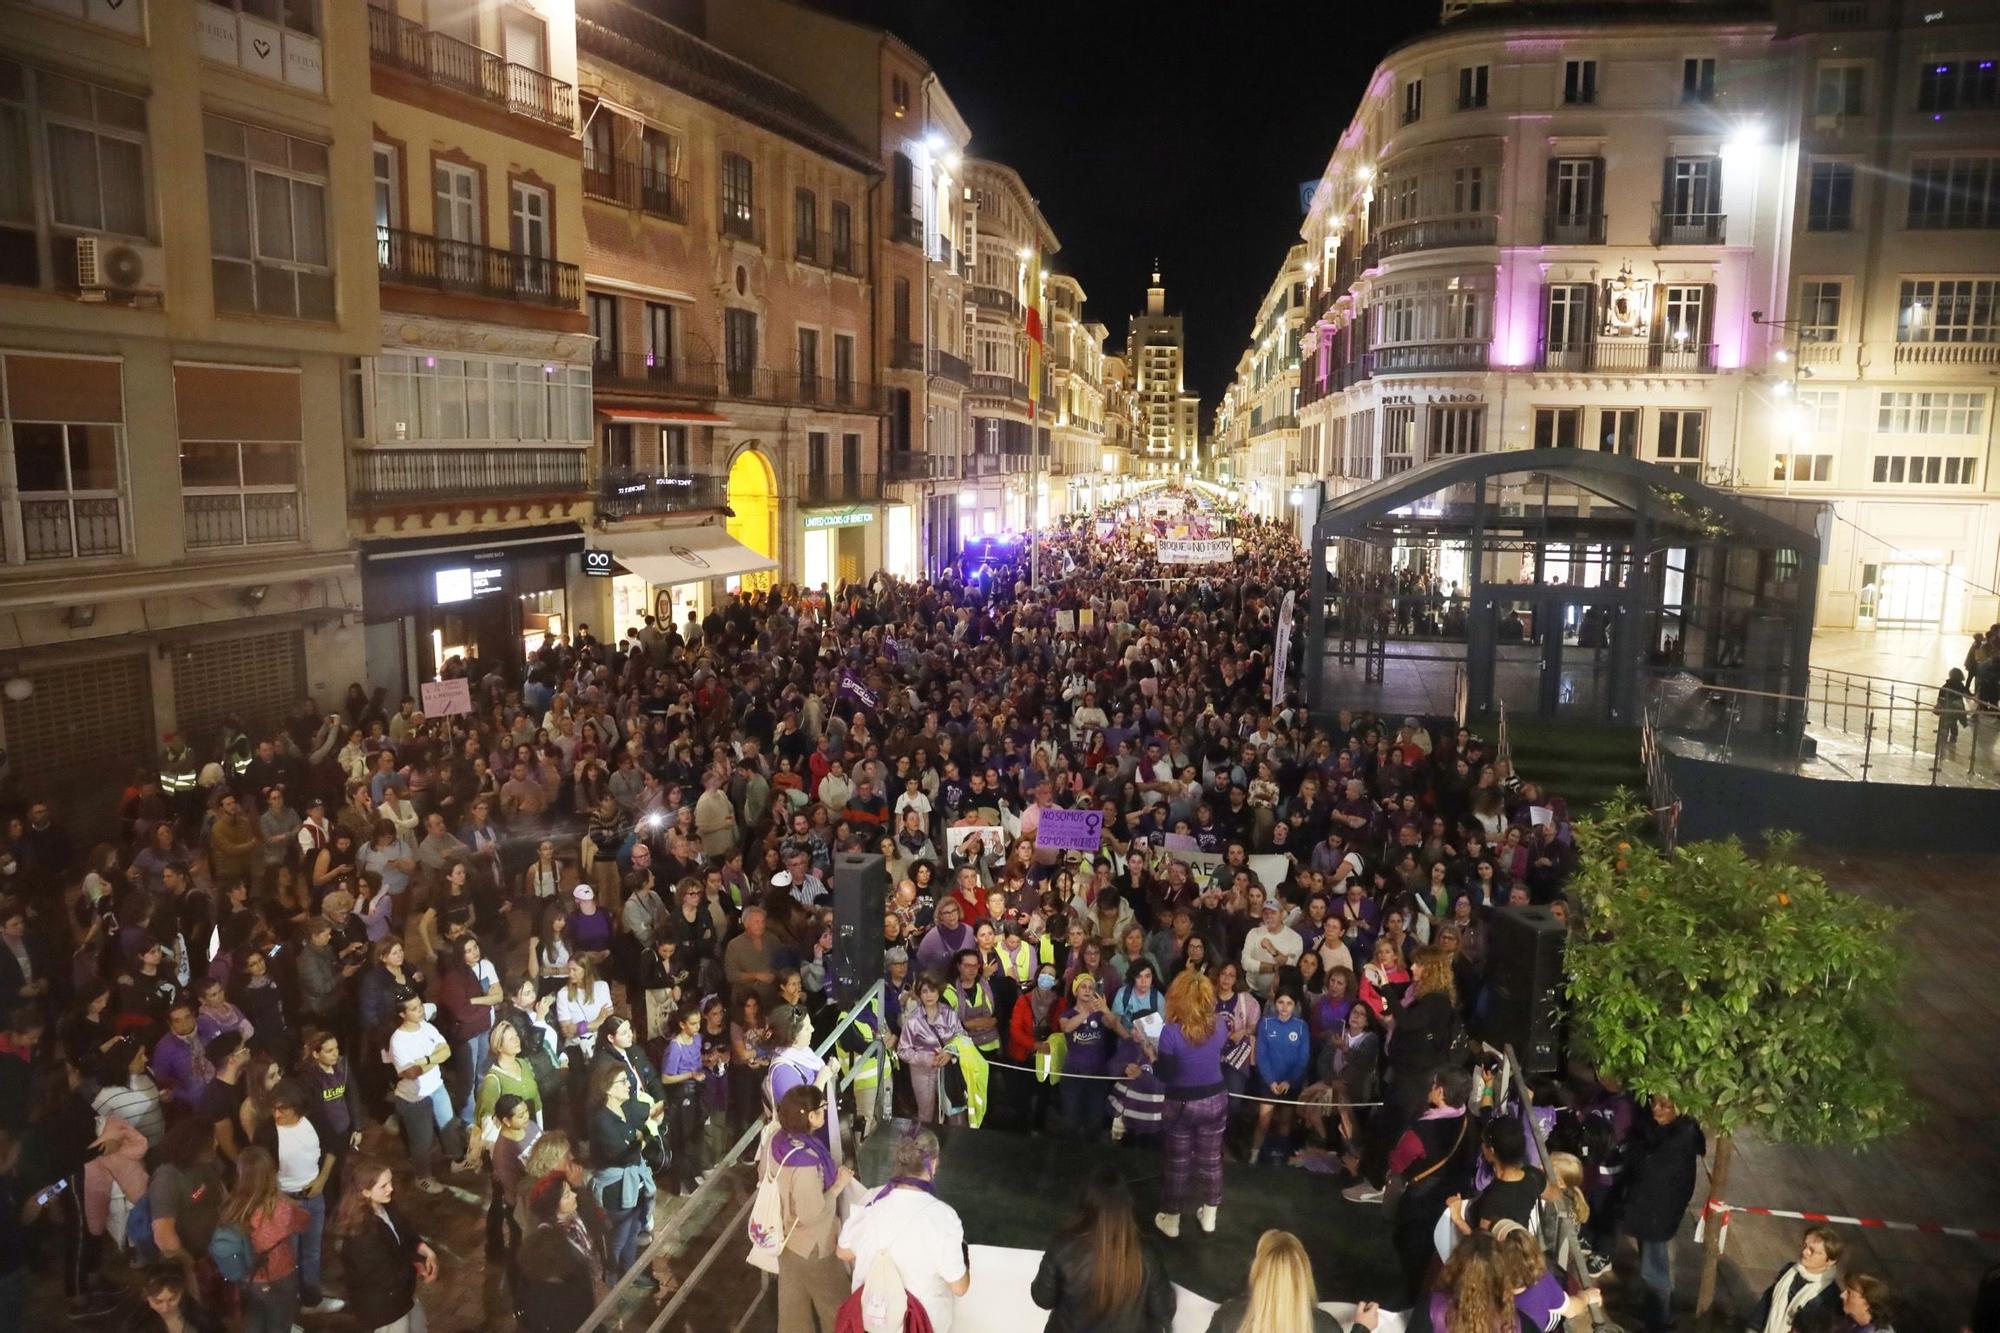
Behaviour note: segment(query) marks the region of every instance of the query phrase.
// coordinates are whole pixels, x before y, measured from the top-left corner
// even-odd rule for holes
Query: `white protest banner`
[[[1156,544],[1156,557],[1161,564],[1202,564],[1230,561],[1233,557],[1233,540],[1225,538],[1201,539],[1163,539]]]
[[[1074,632],[1077,627],[1077,613],[1073,610],[1058,610],[1056,614],[1056,628],[1058,632]]]
[[[1290,659],[1296,599],[1296,591],[1288,591],[1282,604],[1277,623],[1273,658],[1271,688],[1271,707],[1274,712],[1281,707],[1285,694],[1285,681]]]
[[[440,717],[472,713],[472,706],[469,681],[463,677],[441,681],[420,683],[420,701],[423,713],[428,717]]]
[[[967,856],[981,855],[997,859],[1005,853],[1006,835],[1001,828],[989,825],[949,826],[945,831],[947,861],[955,865]],[[970,839],[980,839],[980,845],[971,852],[961,852],[962,847]]]

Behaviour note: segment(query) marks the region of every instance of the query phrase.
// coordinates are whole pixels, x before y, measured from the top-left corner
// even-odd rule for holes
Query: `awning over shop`
[[[721,525],[708,525],[629,532],[602,532],[596,538],[603,549],[609,550],[626,569],[656,586],[667,586],[717,577],[746,575],[776,569],[778,563],[730,536]]]
[[[607,408],[598,410],[598,416],[610,422],[716,425],[730,425],[730,420],[718,414],[696,410],[672,410]]]

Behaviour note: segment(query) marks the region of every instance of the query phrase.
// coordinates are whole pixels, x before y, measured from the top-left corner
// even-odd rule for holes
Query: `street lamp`
[[[1782,478],[1785,494],[1789,495],[1795,467],[1795,459],[1799,443],[1807,433],[1809,412],[1798,400],[1799,381],[1812,378],[1812,370],[1800,364],[1800,353],[1806,321],[1767,319],[1763,311],[1752,311],[1752,322],[1760,326],[1790,331],[1791,348],[1780,347],[1772,356],[1777,364],[1790,366],[1790,377],[1773,383],[1773,396],[1788,400],[1792,405],[1784,415],[1790,430]]]

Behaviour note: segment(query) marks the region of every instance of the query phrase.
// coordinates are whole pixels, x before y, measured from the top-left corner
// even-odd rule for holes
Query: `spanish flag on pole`
[[[1042,313],[1043,287],[1039,251],[1032,249],[1026,252],[1025,269],[1025,326],[1027,365],[1027,386],[1030,399],[1031,423],[1038,423],[1039,402],[1041,397],[1045,350]]]

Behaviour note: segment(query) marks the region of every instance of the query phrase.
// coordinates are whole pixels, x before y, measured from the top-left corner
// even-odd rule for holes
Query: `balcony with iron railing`
[[[971,383],[972,373],[969,363],[961,358],[938,349],[933,348],[931,352],[931,373],[939,377],[966,387]]]
[[[594,166],[586,162],[582,172],[582,192],[585,197],[637,209],[651,216],[675,222],[686,222],[688,181],[630,163],[617,163]]]
[[[574,264],[399,229],[378,227],[378,273],[382,283],[515,302],[573,309],[581,305],[582,283],[580,267]]]
[[[890,368],[896,370],[923,371],[925,367],[925,345],[906,337],[892,337],[889,361]]]
[[[301,535],[300,497],[296,491],[275,491],[269,492],[183,493],[184,540],[188,549],[215,549],[249,545],[297,542]]]
[[[896,215],[891,222],[891,239],[898,243],[907,244],[921,248],[924,244],[925,229],[921,218],[913,214]]]
[[[18,521],[24,559],[29,562],[121,555],[126,550],[122,500],[114,493],[74,494],[22,493],[18,500]]]
[[[1369,375],[1482,370],[1488,366],[1489,344],[1485,341],[1446,341],[1379,346],[1364,355],[1363,361]]]
[[[1659,344],[1640,340],[1616,341],[1597,340],[1567,344],[1541,343],[1538,368],[1542,370],[1621,374],[1627,373],[1704,374],[1716,371],[1715,345],[1671,338]]]
[[[972,304],[982,309],[997,311],[1011,318],[1018,319],[1021,315],[1021,303],[1013,293],[999,288],[977,283],[971,289]]]
[[[731,207],[726,202],[719,210],[718,230],[721,236],[762,248],[764,244],[764,230],[763,215],[757,211]]]
[[[807,507],[824,507],[879,502],[883,497],[883,475],[873,472],[801,473],[797,478],[798,504]]]
[[[598,389],[622,389],[685,397],[712,398],[718,393],[720,385],[719,363],[712,360],[669,357],[653,353],[614,353],[600,347],[593,361],[593,386]]]
[[[885,456],[887,479],[894,482],[904,482],[948,479],[957,476],[959,460],[955,453],[930,452],[920,449],[890,449]]]
[[[569,131],[575,128],[575,97],[572,85],[440,32],[371,4],[367,8],[371,59],[376,65],[390,68],[504,109],[511,113]]]
[[[365,447],[352,450],[348,458],[350,500],[357,505],[378,506],[417,503],[446,503],[469,498],[583,497],[589,493],[587,448],[583,446],[471,447]]]
[[[1551,214],[1545,217],[1543,228],[1543,243],[1550,245],[1600,245],[1605,243],[1606,227],[1605,214],[1590,215],[1565,215]]]
[[[1726,242],[1726,215],[1720,212],[1692,212],[1662,209],[1657,203],[1654,207],[1653,241],[1655,245],[1720,245]]]
[[[1299,429],[1299,423],[1296,415],[1286,414],[1264,419],[1251,425],[1248,432],[1252,439],[1272,433]]]
[[[596,505],[598,515],[609,518],[632,517],[722,509],[727,501],[727,477],[678,467],[652,469],[605,465],[599,469]]]
[[[836,236],[832,231],[814,231],[800,232],[794,231],[792,257],[796,262],[826,269],[851,276],[859,275],[857,250],[851,236]]]
[[[1443,248],[1492,245],[1497,237],[1495,216],[1474,214],[1424,219],[1383,226],[1378,235],[1380,254],[1384,257]]]
[[[881,412],[886,397],[881,385],[820,375],[777,370],[769,367],[731,367],[726,362],[697,365],[690,362],[684,374],[711,377],[717,385],[716,396],[729,399],[821,408],[834,411]]]
[[[969,387],[974,394],[1020,401],[1024,403],[1028,400],[1027,387],[1009,374],[973,371],[969,376]]]

